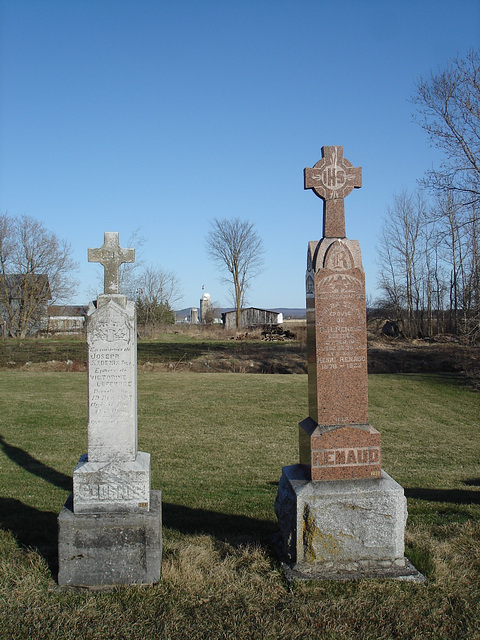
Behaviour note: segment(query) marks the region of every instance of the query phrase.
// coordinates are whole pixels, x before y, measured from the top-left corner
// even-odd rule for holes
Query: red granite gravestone
[[[322,148],[322,159],[312,168],[305,169],[305,189],[311,188],[324,202],[323,238],[308,245],[306,276],[309,416],[299,424],[300,463],[283,467],[275,503],[275,511],[279,525],[279,552],[287,578],[314,579],[345,579],[373,577],[408,579],[422,581],[422,577],[404,556],[404,533],[408,512],[403,488],[381,468],[381,435],[368,422],[367,361],[365,283],[359,243],[345,238],[344,198],[362,183],[361,170],[343,158],[343,148],[330,146]]]
[[[312,480],[331,480],[381,477],[381,450],[380,433],[368,424],[367,356],[365,280],[358,241],[348,240],[345,236],[344,198],[355,188],[360,188],[362,182],[361,167],[355,167],[343,157],[343,146],[324,146],[322,150],[322,158],[314,167],[305,169],[305,189],[312,188],[317,196],[323,199],[323,238],[318,242],[310,242],[308,247],[306,284],[309,405],[309,417],[299,424],[300,463],[309,468]]]

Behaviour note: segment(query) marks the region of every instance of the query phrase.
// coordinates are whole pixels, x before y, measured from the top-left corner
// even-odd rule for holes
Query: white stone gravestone
[[[104,244],[100,249],[89,249],[89,261],[101,263],[105,269],[105,293],[98,296],[96,303],[90,303],[87,322],[88,364],[88,453],[81,456],[73,475],[73,494],[59,516],[59,584],[82,586],[157,582],[160,576],[161,552],[161,492],[150,490],[150,454],[137,451],[137,394],[136,317],[134,303],[119,293],[119,266],[124,262],[134,262],[134,250],[120,248],[117,233],[106,232]]]

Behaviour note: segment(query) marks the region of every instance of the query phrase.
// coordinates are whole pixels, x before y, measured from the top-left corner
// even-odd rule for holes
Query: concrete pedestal
[[[275,510],[281,530],[281,556],[289,569],[291,577],[337,579],[361,577],[406,577],[419,575],[415,568],[404,558],[404,533],[407,516],[407,508],[403,488],[383,471],[381,477],[377,479],[326,481],[310,481],[307,470],[301,465],[284,466],[275,503]]]
[[[151,491],[150,500],[150,509],[142,513],[115,513],[75,514],[72,509],[72,494],[68,499],[58,518],[59,532],[59,568],[58,583],[62,586],[102,586],[124,584],[152,584],[159,581],[161,570],[162,546],[161,491]]]

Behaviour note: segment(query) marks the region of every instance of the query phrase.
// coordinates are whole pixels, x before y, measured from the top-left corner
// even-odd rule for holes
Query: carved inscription
[[[330,245],[325,254],[323,265],[315,274],[315,304],[314,308],[316,385],[317,403],[309,401],[310,415],[317,423],[329,425],[342,424],[364,424],[368,423],[366,323],[364,278],[363,271],[356,266],[351,252],[346,241],[338,240]]]
[[[322,346],[321,353],[316,361],[322,370],[359,369],[366,363],[366,356],[364,348],[364,342],[365,322],[360,311],[344,300],[336,300],[333,296],[329,296],[330,300],[321,306],[317,316],[317,334]]]
[[[136,356],[134,334],[134,321],[129,312],[121,308],[112,301],[99,308],[89,321],[88,331],[89,355],[89,459],[99,461],[111,459],[135,459],[136,453]]]
[[[89,355],[89,402],[90,416],[89,425],[93,430],[98,424],[98,430],[108,431],[108,424],[115,426],[115,433],[121,433],[131,420],[134,403],[135,384],[131,372],[132,362],[131,358],[130,347],[113,347],[91,349]]]
[[[380,447],[370,447],[366,448],[341,448],[320,450],[312,451],[312,465],[317,468],[331,466],[347,466],[370,465],[378,465],[380,458]]]
[[[90,502],[103,501],[130,501],[136,499],[144,499],[145,489],[145,483],[140,483],[136,487],[134,483],[125,484],[121,483],[101,482],[103,483],[79,484],[77,491],[77,495],[82,499]]]

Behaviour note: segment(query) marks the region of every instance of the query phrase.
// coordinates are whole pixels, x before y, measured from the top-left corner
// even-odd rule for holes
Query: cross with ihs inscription
[[[102,247],[96,249],[88,248],[88,262],[100,262],[104,267],[104,294],[119,294],[119,268],[122,263],[131,263],[135,261],[135,249],[123,249],[119,244],[119,232],[104,232],[104,243]]]
[[[305,189],[312,189],[317,196],[323,199],[323,237],[342,238],[346,237],[345,228],[345,218],[344,199],[355,188],[360,188],[362,184],[362,167],[353,167],[351,163],[343,157],[343,146],[323,146],[322,151],[322,158],[311,168],[304,168]]]

